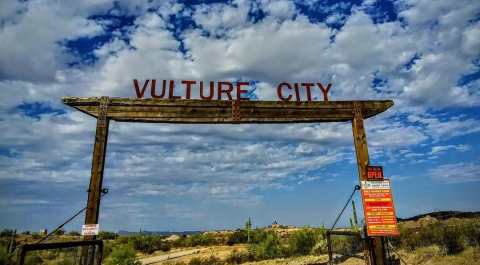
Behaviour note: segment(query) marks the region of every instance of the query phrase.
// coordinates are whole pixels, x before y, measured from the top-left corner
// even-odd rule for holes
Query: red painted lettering
[[[227,82],[219,81],[218,84],[218,100],[221,100],[222,98],[222,94],[224,93],[228,96],[228,100],[232,100],[231,92],[233,91],[233,85],[231,82]],[[224,85],[227,85],[228,87],[226,90],[222,89],[223,84]]]
[[[170,80],[169,89],[169,99],[178,99],[182,97],[180,96],[175,96],[174,93],[174,89],[175,85],[174,80]]]
[[[298,102],[300,102],[301,101],[300,96],[299,84],[298,83],[294,83],[295,90],[296,100]]]
[[[210,92],[208,97],[204,96],[204,82],[202,81],[200,81],[200,98],[204,100],[211,100],[213,98],[214,92],[214,82],[212,81],[210,81],[209,92]]]
[[[249,82],[237,82],[236,90],[237,92],[237,100],[248,100],[248,98],[244,98],[243,99],[242,94],[246,94],[248,91],[249,90],[244,90],[240,88],[243,86],[249,86]]]
[[[191,85],[196,84],[196,81],[188,80],[184,80],[183,79],[182,84],[187,85],[185,86],[186,92],[186,99],[190,99],[191,97]]]
[[[309,102],[312,101],[311,92],[311,87],[315,86],[315,84],[313,83],[302,83],[301,85],[305,87],[306,89],[307,99]]]
[[[148,84],[150,80],[147,79],[145,82],[141,91],[140,90],[139,84],[137,79],[133,79],[134,87],[136,94],[137,98],[143,98],[144,93]]]
[[[163,98],[165,96],[166,86],[166,80],[162,80],[163,82],[162,81],[163,86],[162,87],[162,91],[160,95],[157,95],[156,92],[156,79],[152,80],[151,89],[151,94],[152,98]]]
[[[282,100],[283,101],[290,101],[292,97],[291,93],[286,99],[283,95],[282,91],[282,87],[285,86],[290,90],[292,89],[291,85],[289,83],[285,82],[281,83],[277,86],[277,92],[278,98]]]
[[[331,83],[328,83],[326,88],[321,84],[323,83],[317,83],[318,88],[319,87],[323,94],[324,101],[328,101],[328,93],[332,85]]]

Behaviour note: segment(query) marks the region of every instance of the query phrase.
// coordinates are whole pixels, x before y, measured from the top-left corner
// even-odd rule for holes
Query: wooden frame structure
[[[64,97],[62,102],[97,119],[96,133],[93,154],[91,176],[89,189],[85,224],[94,224],[98,223],[104,166],[108,135],[109,121],[128,122],[211,124],[273,123],[304,123],[327,122],[340,122],[351,121],[359,173],[359,180],[367,180],[366,168],[369,163],[368,148],[363,120],[378,114],[393,106],[393,100],[339,101],[300,102],[268,101],[239,101],[197,100],[139,99],[99,97],[88,98]],[[376,237],[367,240],[368,264],[373,265],[384,265],[386,260],[381,237]],[[93,239],[91,236],[85,239]]]

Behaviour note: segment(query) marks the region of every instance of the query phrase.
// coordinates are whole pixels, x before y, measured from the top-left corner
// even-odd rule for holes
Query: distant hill
[[[119,230],[118,233],[119,235],[126,236],[145,235],[159,235],[163,236],[180,235],[178,236],[185,235],[191,235],[196,234],[203,233],[203,231],[184,231],[180,232],[162,231],[150,231],[132,232],[123,230]]]
[[[416,221],[427,216],[433,217],[434,218],[438,220],[446,220],[450,218],[473,218],[480,217],[480,212],[473,212],[451,211],[436,211],[438,212],[433,212],[414,216],[409,218],[398,218],[399,223],[400,222],[409,221]]]

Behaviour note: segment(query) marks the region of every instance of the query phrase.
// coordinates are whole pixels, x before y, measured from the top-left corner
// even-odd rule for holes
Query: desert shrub
[[[323,236],[319,233],[312,229],[302,229],[295,232],[288,236],[288,255],[306,255],[310,254],[315,246],[319,240],[323,239]]]
[[[24,265],[37,265],[42,263],[43,261],[42,259],[37,253],[33,252],[26,256]]]
[[[105,231],[101,231],[100,233],[99,231],[99,239],[104,240],[111,240],[116,238],[117,234],[112,232]]]
[[[6,249],[4,247],[0,247],[0,265],[9,265],[14,263],[10,262]]]
[[[356,252],[362,251],[362,241],[357,238],[350,236],[333,236],[332,239],[332,248],[337,252],[351,254],[358,253]]]
[[[146,254],[150,254],[158,250],[164,251],[168,251],[172,248],[169,242],[163,241],[163,238],[159,236],[134,236],[136,237],[132,237],[128,238],[128,243],[132,245],[133,246],[135,250],[140,251]]]
[[[183,236],[177,240],[172,243],[172,246],[177,247],[188,247],[203,246],[220,245],[225,243],[225,241],[224,240],[220,238],[216,238],[214,235],[210,234],[193,234],[195,235]]]
[[[115,246],[120,244],[120,243],[113,241],[106,241],[105,243],[104,241],[103,252],[103,258],[105,259],[109,257],[112,251],[112,250]]]
[[[58,236],[60,235],[64,235],[65,234],[65,230],[61,229],[60,229],[56,231],[55,232],[54,234]]]
[[[442,244],[446,251],[448,255],[456,254],[460,252],[464,249],[462,232],[459,228],[450,226],[446,226],[444,230],[443,231]]]
[[[465,247],[470,246],[474,247],[480,245],[480,222],[476,219],[471,220],[460,220],[445,222],[439,222],[422,226],[421,227],[407,228],[400,226],[400,236],[391,240],[396,247],[404,248],[412,251],[421,247],[427,247],[433,245],[437,245],[443,247],[447,254],[455,254],[461,252]]]
[[[132,246],[124,244],[118,244],[113,247],[109,256],[105,261],[105,265],[138,265],[142,264],[136,259],[136,253]]]
[[[245,230],[238,230],[228,236],[226,244],[232,246],[230,245],[238,244],[247,243],[248,237],[247,231]]]
[[[67,234],[70,236],[81,236],[81,234],[77,231],[71,231]]]
[[[2,229],[4,230],[0,231],[0,237],[7,237],[11,236],[14,231],[9,229]]]
[[[465,226],[465,234],[464,232],[466,244],[470,246],[480,246],[480,220],[477,222],[473,222]]]
[[[139,236],[137,237],[132,237],[131,240],[133,247],[135,250],[143,252],[145,254],[150,254],[154,252],[155,250],[154,243],[152,238],[148,236]]]
[[[223,265],[226,263],[214,256],[210,256],[209,258],[195,258],[191,259],[188,265]]]
[[[120,236],[116,238],[115,241],[116,243],[121,244],[128,244],[131,238],[132,237],[126,236]]]
[[[267,233],[263,241],[253,244],[249,245],[249,253],[253,256],[255,260],[260,260],[277,258],[285,256],[286,249],[282,245],[279,238],[276,234],[272,233]]]
[[[251,261],[254,261],[254,256],[251,255],[251,253],[244,251],[239,251],[233,250],[227,258],[226,261],[227,264],[240,264]]]

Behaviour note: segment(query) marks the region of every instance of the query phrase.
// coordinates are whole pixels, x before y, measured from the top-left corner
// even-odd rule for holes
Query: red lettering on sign
[[[144,84],[142,89],[140,92],[139,84],[137,79],[134,79],[133,81],[136,94],[137,98],[143,98],[144,93],[148,84],[150,80],[147,79]]]
[[[296,101],[299,102],[301,101],[300,96],[299,84],[298,83],[294,83],[295,93],[296,97]]]
[[[166,80],[163,80],[162,85],[162,93],[159,95],[156,94],[156,81],[154,78],[152,81],[151,90],[151,94],[152,98],[163,98],[165,94],[166,88]]]
[[[210,81],[208,90],[205,86],[206,81],[184,80],[162,80],[162,86],[157,88],[157,79],[148,79],[141,83],[138,79],[133,79],[133,86],[137,98],[143,98],[150,84],[150,98],[159,99],[167,98],[168,92],[168,99],[182,99],[180,98],[190,99],[199,97],[204,100],[212,100],[214,97],[219,100],[225,99],[230,100],[249,100],[246,96],[249,92],[248,87],[251,83],[244,81],[235,82],[225,81]],[[293,83],[283,82],[277,85],[277,97],[282,101],[289,101],[294,100],[298,102],[306,101],[309,102],[313,101],[314,95],[319,90],[311,90],[317,85],[323,96],[324,101],[328,101],[328,94],[332,84],[328,83],[326,87],[320,82],[316,83],[306,82],[301,82]],[[199,94],[195,94],[194,89],[197,84],[199,84]],[[175,82],[181,83],[183,85],[175,87]],[[300,90],[305,88],[305,93]]]
[[[214,92],[214,82],[212,81],[210,81],[209,92],[210,92],[208,97],[207,98],[204,94],[204,85],[203,81],[200,81],[200,98],[206,100],[211,100],[213,98]]]
[[[308,101],[312,101],[311,90],[312,87],[316,85],[312,83],[302,83],[301,85],[305,87],[307,95],[307,99]]]
[[[174,80],[170,80],[169,91],[169,99],[178,99],[182,97],[180,96],[175,96],[174,93],[174,89],[175,85]]]
[[[248,100],[248,98],[243,98],[242,95],[248,93],[248,90],[244,90],[240,88],[243,86],[249,86],[249,82],[237,82],[236,90],[237,92],[237,100]]]
[[[228,100],[232,100],[231,92],[233,91],[233,86],[231,82],[218,81],[218,100],[221,100],[222,98],[222,94],[224,93],[228,96]],[[229,87],[226,90],[222,89],[222,85],[223,87],[225,85]]]
[[[186,92],[186,99],[190,99],[191,97],[191,86],[194,84],[196,84],[196,81],[188,80],[184,80],[183,79],[182,84],[187,85],[185,86]]]
[[[283,101],[290,101],[290,100],[292,97],[291,93],[287,98],[283,97],[282,88],[284,86],[288,86],[286,87],[290,90],[292,90],[292,88],[290,84],[286,82],[282,82],[284,83],[280,83],[277,88],[277,92],[278,98],[282,100]]]
[[[324,87],[322,83],[317,83],[318,88],[319,87],[323,94],[324,100],[324,101],[328,101],[328,93],[330,89],[332,84],[330,83],[328,83],[326,88]]]
[[[370,180],[384,180],[383,169],[381,166],[367,166],[367,179]]]

